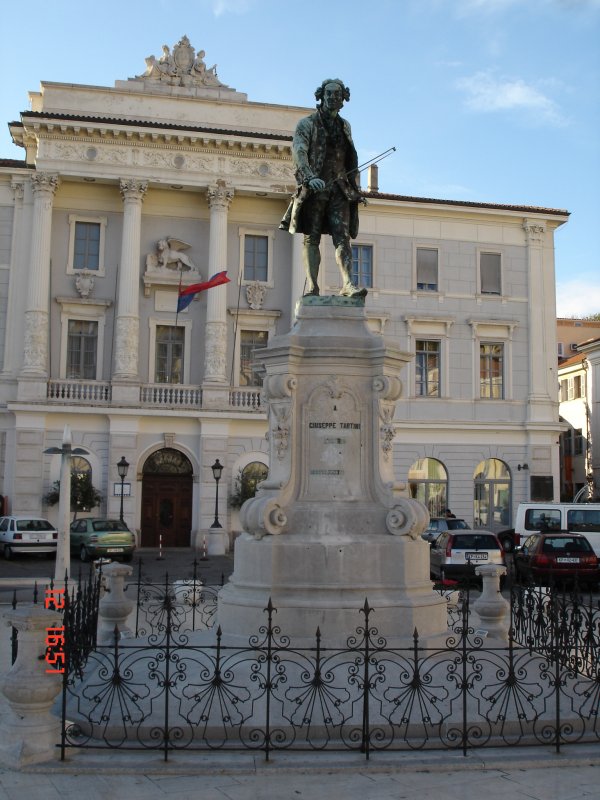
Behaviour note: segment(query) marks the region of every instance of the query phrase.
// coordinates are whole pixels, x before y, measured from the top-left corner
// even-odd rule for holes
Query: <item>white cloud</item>
[[[557,306],[557,317],[581,317],[593,314],[600,313],[600,284],[591,282],[594,280],[599,281],[596,276],[588,281],[583,277],[566,281],[558,281],[556,298]]]
[[[565,121],[554,102],[536,87],[527,83],[521,79],[497,78],[490,73],[481,71],[472,76],[458,80],[456,86],[466,93],[466,105],[473,110],[486,113],[493,112],[518,110],[535,112],[538,118],[556,125],[563,125]]]

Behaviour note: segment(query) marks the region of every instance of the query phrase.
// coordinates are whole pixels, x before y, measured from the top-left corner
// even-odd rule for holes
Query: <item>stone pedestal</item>
[[[312,640],[318,626],[327,642],[343,642],[362,622],[360,611],[366,599],[374,610],[373,623],[388,638],[412,636],[415,626],[423,638],[446,631],[446,602],[432,590],[429,575],[429,547],[419,536],[429,520],[425,507],[406,496],[405,487],[395,482],[392,462],[393,416],[402,388],[399,373],[412,356],[385,345],[382,338],[368,329],[363,298],[312,297],[301,300],[295,324],[289,333],[272,339],[267,349],[259,354],[267,372],[263,387],[269,417],[270,473],[254,498],[244,503],[239,518],[246,533],[236,541],[234,573],[219,597],[219,623],[226,635],[244,641],[264,623],[263,611],[270,597],[277,610],[277,625],[296,640]]]
[[[487,630],[489,638],[501,640],[507,642],[510,614],[510,607],[508,602],[502,595],[500,589],[500,581],[507,571],[505,566],[488,564],[475,567],[475,573],[482,578],[482,593],[473,605],[473,609],[480,619],[482,628]]]
[[[205,535],[207,546],[207,555],[212,556],[223,555],[227,553],[229,540],[228,534],[223,529],[208,529]]]
[[[3,616],[7,625],[15,627],[18,632],[18,657],[1,684],[1,690],[8,700],[11,712],[3,718],[0,728],[0,763],[6,766],[20,768],[27,765],[48,761],[56,757],[56,746],[60,739],[60,720],[51,714],[50,710],[62,686],[62,674],[50,673],[46,669],[55,669],[45,661],[47,633],[49,629],[55,629],[62,625],[61,614],[36,605],[5,612]]]
[[[134,634],[126,625],[126,621],[134,607],[134,601],[130,599],[124,594],[125,588],[125,578],[131,576],[133,570],[131,566],[113,562],[104,567],[103,575],[106,581],[105,593],[101,599],[99,605],[98,632],[97,640],[99,645],[111,645],[114,641],[114,632],[116,626],[120,633],[120,638],[129,638]]]

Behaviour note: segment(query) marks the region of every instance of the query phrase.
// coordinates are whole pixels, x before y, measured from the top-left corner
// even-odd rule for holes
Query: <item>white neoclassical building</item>
[[[118,515],[122,498],[117,464],[123,457],[130,464],[122,497],[125,518],[143,545],[190,545],[206,535],[215,520],[216,485],[210,467],[217,458],[224,467],[217,514],[225,532],[238,529],[237,512],[228,502],[240,474],[257,476],[267,461],[266,420],[252,352],[291,326],[304,283],[300,238],[277,229],[294,185],[290,145],[297,121],[312,109],[253,102],[244,94],[222,84],[184,38],[160,57],[148,59],[145,73],[107,87],[46,83],[30,94],[31,108],[9,126],[14,141],[24,149],[24,160],[0,159],[0,491],[8,510],[56,517],[42,499],[59,475],[59,456],[43,453],[60,442],[67,422],[75,444],[87,450],[72,466],[90,474],[105,500],[93,513]],[[376,172],[371,170],[354,251],[356,279],[368,287],[367,311],[373,330],[415,356],[405,374],[395,420],[394,457],[396,477],[435,514],[447,507],[477,526],[506,527],[519,500],[559,498],[559,426],[557,392],[554,231],[569,218],[565,210],[421,198],[378,192]],[[176,313],[178,290],[226,269],[232,282],[199,294],[186,310]],[[322,292],[337,292],[339,276],[330,242],[324,242]]]

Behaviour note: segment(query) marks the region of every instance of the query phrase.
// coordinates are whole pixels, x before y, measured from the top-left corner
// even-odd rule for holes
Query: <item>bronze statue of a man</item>
[[[352,297],[364,297],[368,290],[354,286],[351,279],[352,263],[352,248],[349,240],[358,235],[358,202],[362,199],[357,183],[358,161],[349,123],[338,114],[344,102],[350,99],[350,91],[340,79],[326,79],[314,93],[319,103],[316,112],[300,120],[296,128],[292,146],[296,178],[298,186],[291,203],[279,227],[292,233],[304,233],[303,257],[307,275],[307,295],[319,295],[318,276],[321,258],[320,251],[320,240],[323,233],[331,235],[335,250],[336,261],[340,270],[343,284],[340,295]]]

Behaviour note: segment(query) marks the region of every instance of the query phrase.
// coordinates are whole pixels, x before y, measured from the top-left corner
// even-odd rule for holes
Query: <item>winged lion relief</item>
[[[146,269],[152,271],[162,270],[185,271],[191,271],[198,272],[197,268],[193,263],[185,251],[191,248],[191,245],[178,239],[172,238],[166,238],[158,240],[155,253],[151,253],[146,256]]]

